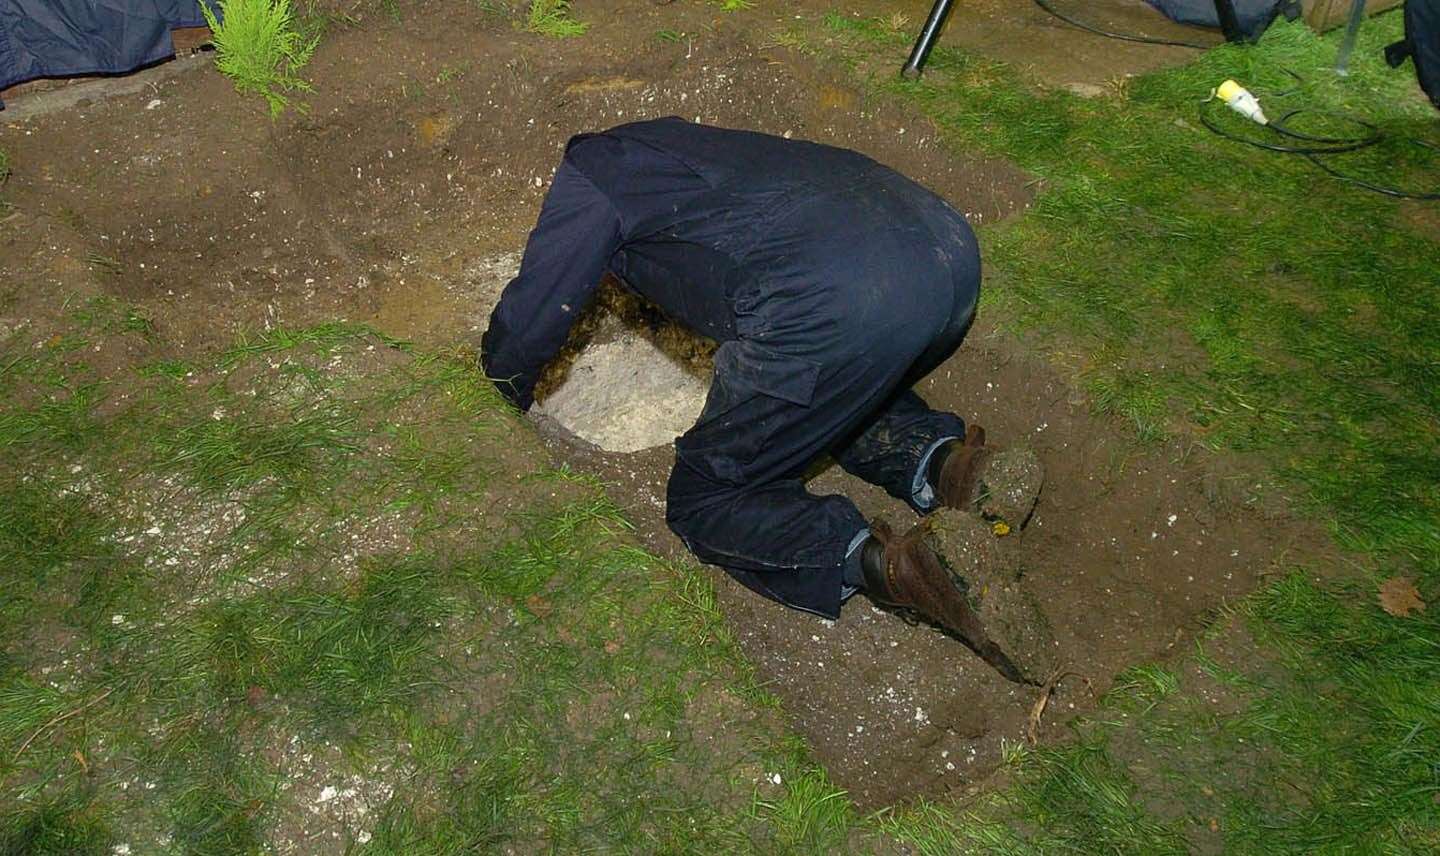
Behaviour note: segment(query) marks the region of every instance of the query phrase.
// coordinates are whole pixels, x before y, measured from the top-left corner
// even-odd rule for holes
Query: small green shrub
[[[219,21],[207,2],[201,2],[200,6],[213,33],[217,54],[217,68],[233,81],[238,91],[259,94],[267,100],[272,117],[278,116],[290,103],[286,93],[298,91],[313,92],[311,85],[296,73],[308,63],[318,43],[318,36],[307,38],[296,29],[290,0],[217,0],[223,21]]]
[[[525,29],[530,32],[557,38],[567,38],[581,35],[588,29],[589,23],[576,20],[571,16],[569,0],[532,0]]]

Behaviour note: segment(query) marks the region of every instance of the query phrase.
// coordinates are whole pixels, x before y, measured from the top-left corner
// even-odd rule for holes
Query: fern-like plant
[[[555,38],[567,38],[582,35],[588,28],[589,24],[575,19],[571,17],[569,0],[533,0],[530,4],[526,30]]]
[[[272,117],[278,116],[291,103],[286,93],[314,91],[311,85],[296,73],[310,60],[320,37],[307,38],[295,28],[291,0],[218,0],[219,16],[209,7],[212,0],[201,0],[199,5],[212,31],[217,54],[216,67],[232,81],[239,92],[259,94],[267,101]]]

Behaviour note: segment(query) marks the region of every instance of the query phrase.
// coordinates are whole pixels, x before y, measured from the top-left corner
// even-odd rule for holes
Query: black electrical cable
[[[1223,138],[1273,152],[1301,155],[1323,171],[1340,181],[1391,197],[1420,200],[1440,200],[1440,191],[1419,191],[1373,183],[1342,172],[1323,160],[1323,156],[1351,152],[1372,147],[1387,139],[1383,132],[1374,124],[1346,114],[1304,109],[1292,110],[1263,126],[1278,136],[1309,144],[1305,145],[1274,143],[1228,131],[1213,119],[1209,105],[1217,102],[1211,99],[1199,107],[1199,119],[1206,128]],[[1295,129],[1288,124],[1294,117],[1307,114],[1328,116],[1364,129],[1363,136],[1343,137],[1320,136]],[[1414,138],[1407,138],[1407,142],[1440,153],[1440,147]]]
[[[1308,160],[1323,171],[1335,178],[1373,192],[1396,198],[1429,201],[1440,200],[1440,191],[1415,191],[1403,188],[1375,184],[1340,172],[1314,155],[1306,155]],[[1440,151],[1436,146],[1423,141],[1411,138],[1408,142],[1435,151]]]
[[[1293,145],[1281,143],[1272,143],[1232,132],[1224,128],[1214,120],[1206,106],[1218,102],[1213,99],[1201,105],[1199,117],[1203,125],[1212,132],[1227,139],[1270,151],[1289,154],[1316,155],[1334,154],[1353,151],[1375,145],[1384,138],[1377,126],[1348,115],[1301,109],[1293,110],[1264,126],[1279,136],[1314,145]],[[1291,128],[1287,124],[1293,117],[1305,114],[1328,115],[1364,128],[1366,132],[1364,136],[1350,137],[1333,137],[1317,136]]]
[[[1052,16],[1073,26],[1086,31],[1109,38],[1136,43],[1181,47],[1199,50],[1207,50],[1215,46],[1192,42],[1116,32],[1105,30],[1070,16],[1055,9],[1048,0],[1034,0],[1035,4]]]

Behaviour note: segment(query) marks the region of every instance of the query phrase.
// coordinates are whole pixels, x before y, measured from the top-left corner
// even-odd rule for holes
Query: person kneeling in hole
[[[981,267],[974,234],[960,214],[922,186],[854,151],[750,132],[724,129],[669,118],[629,124],[570,140],[526,247],[519,274],[505,289],[482,340],[482,369],[522,412],[531,408],[538,375],[563,347],[569,331],[607,270],[689,329],[719,341],[713,383],[699,421],[676,442],[676,460],[667,487],[667,523],[699,559],[722,567],[748,587],[788,606],[836,619],[844,600],[860,589],[881,604],[910,609],[957,635],[1011,680],[1024,678],[988,635],[925,535],[923,523],[901,538],[883,524],[870,525],[848,498],[807,493],[803,475],[819,456],[829,453],[845,470],[888,491],[923,515],[943,506],[971,511],[988,456],[983,430],[953,414],[934,411],[909,387],[956,351],[975,316]]]

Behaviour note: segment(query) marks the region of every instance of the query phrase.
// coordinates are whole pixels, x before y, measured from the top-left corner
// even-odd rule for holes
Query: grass
[[[1440,435],[1436,435],[1440,294],[1427,286],[1440,268],[1440,243],[1428,210],[1337,183],[1308,163],[1224,141],[1199,126],[1200,101],[1217,82],[1231,76],[1257,91],[1272,116],[1296,105],[1352,112],[1380,126],[1396,142],[1331,160],[1332,165],[1375,182],[1434,185],[1437,162],[1403,139],[1434,138],[1434,114],[1416,90],[1412,71],[1384,68],[1379,48],[1398,36],[1398,15],[1381,16],[1366,26],[1348,79],[1327,72],[1336,44],[1296,24],[1277,24],[1257,47],[1212,49],[1185,66],[1124,82],[1107,98],[1089,100],[1037,86],[1003,64],[951,49],[937,50],[922,82],[898,82],[891,67],[907,45],[886,22],[831,15],[824,20],[833,58],[878,89],[925,112],[957,146],[1014,160],[1038,178],[1041,190],[1030,214],[983,230],[989,276],[984,311],[1053,350],[1099,409],[1125,421],[1141,441],[1169,438],[1265,460],[1296,496],[1301,510],[1327,523],[1339,544],[1361,554],[1360,568],[1332,582],[1317,582],[1316,569],[1282,566],[1273,583],[1240,604],[1195,656],[1175,667],[1139,666],[1124,674],[1099,714],[1077,727],[1076,746],[1024,753],[1015,766],[1016,785],[969,811],[929,804],[889,817],[885,828],[924,852],[1083,853],[1379,853],[1432,852],[1440,843],[1440,774],[1424,747],[1440,739],[1440,693],[1430,676],[1440,669],[1440,624],[1430,614],[1398,620],[1376,606],[1375,585],[1390,574],[1410,575],[1432,601],[1440,587]],[[1243,134],[1240,119],[1216,118]]]
[[[589,23],[572,18],[569,0],[531,0],[524,29],[530,32],[553,38],[572,38],[583,34],[589,28]]]
[[[594,480],[547,467],[469,354],[422,354],[360,326],[335,324],[246,335],[208,359],[153,359],[103,374],[85,362],[90,347],[62,347],[32,330],[0,346],[6,396],[0,404],[0,853],[255,852],[459,853],[502,848],[647,852],[829,852],[855,824],[847,802],[784,734],[775,705],[739,657],[706,578],[693,568],[661,564],[628,542],[627,525]],[[140,343],[163,352],[164,340],[130,308],[107,300],[78,303],[58,341]]]
[[[290,0],[217,0],[219,15],[205,2],[199,4],[213,35],[217,68],[232,81],[239,92],[263,96],[273,119],[291,105],[291,93],[313,91],[312,85],[298,74],[309,61],[320,40],[318,35],[306,36],[298,29]]]

